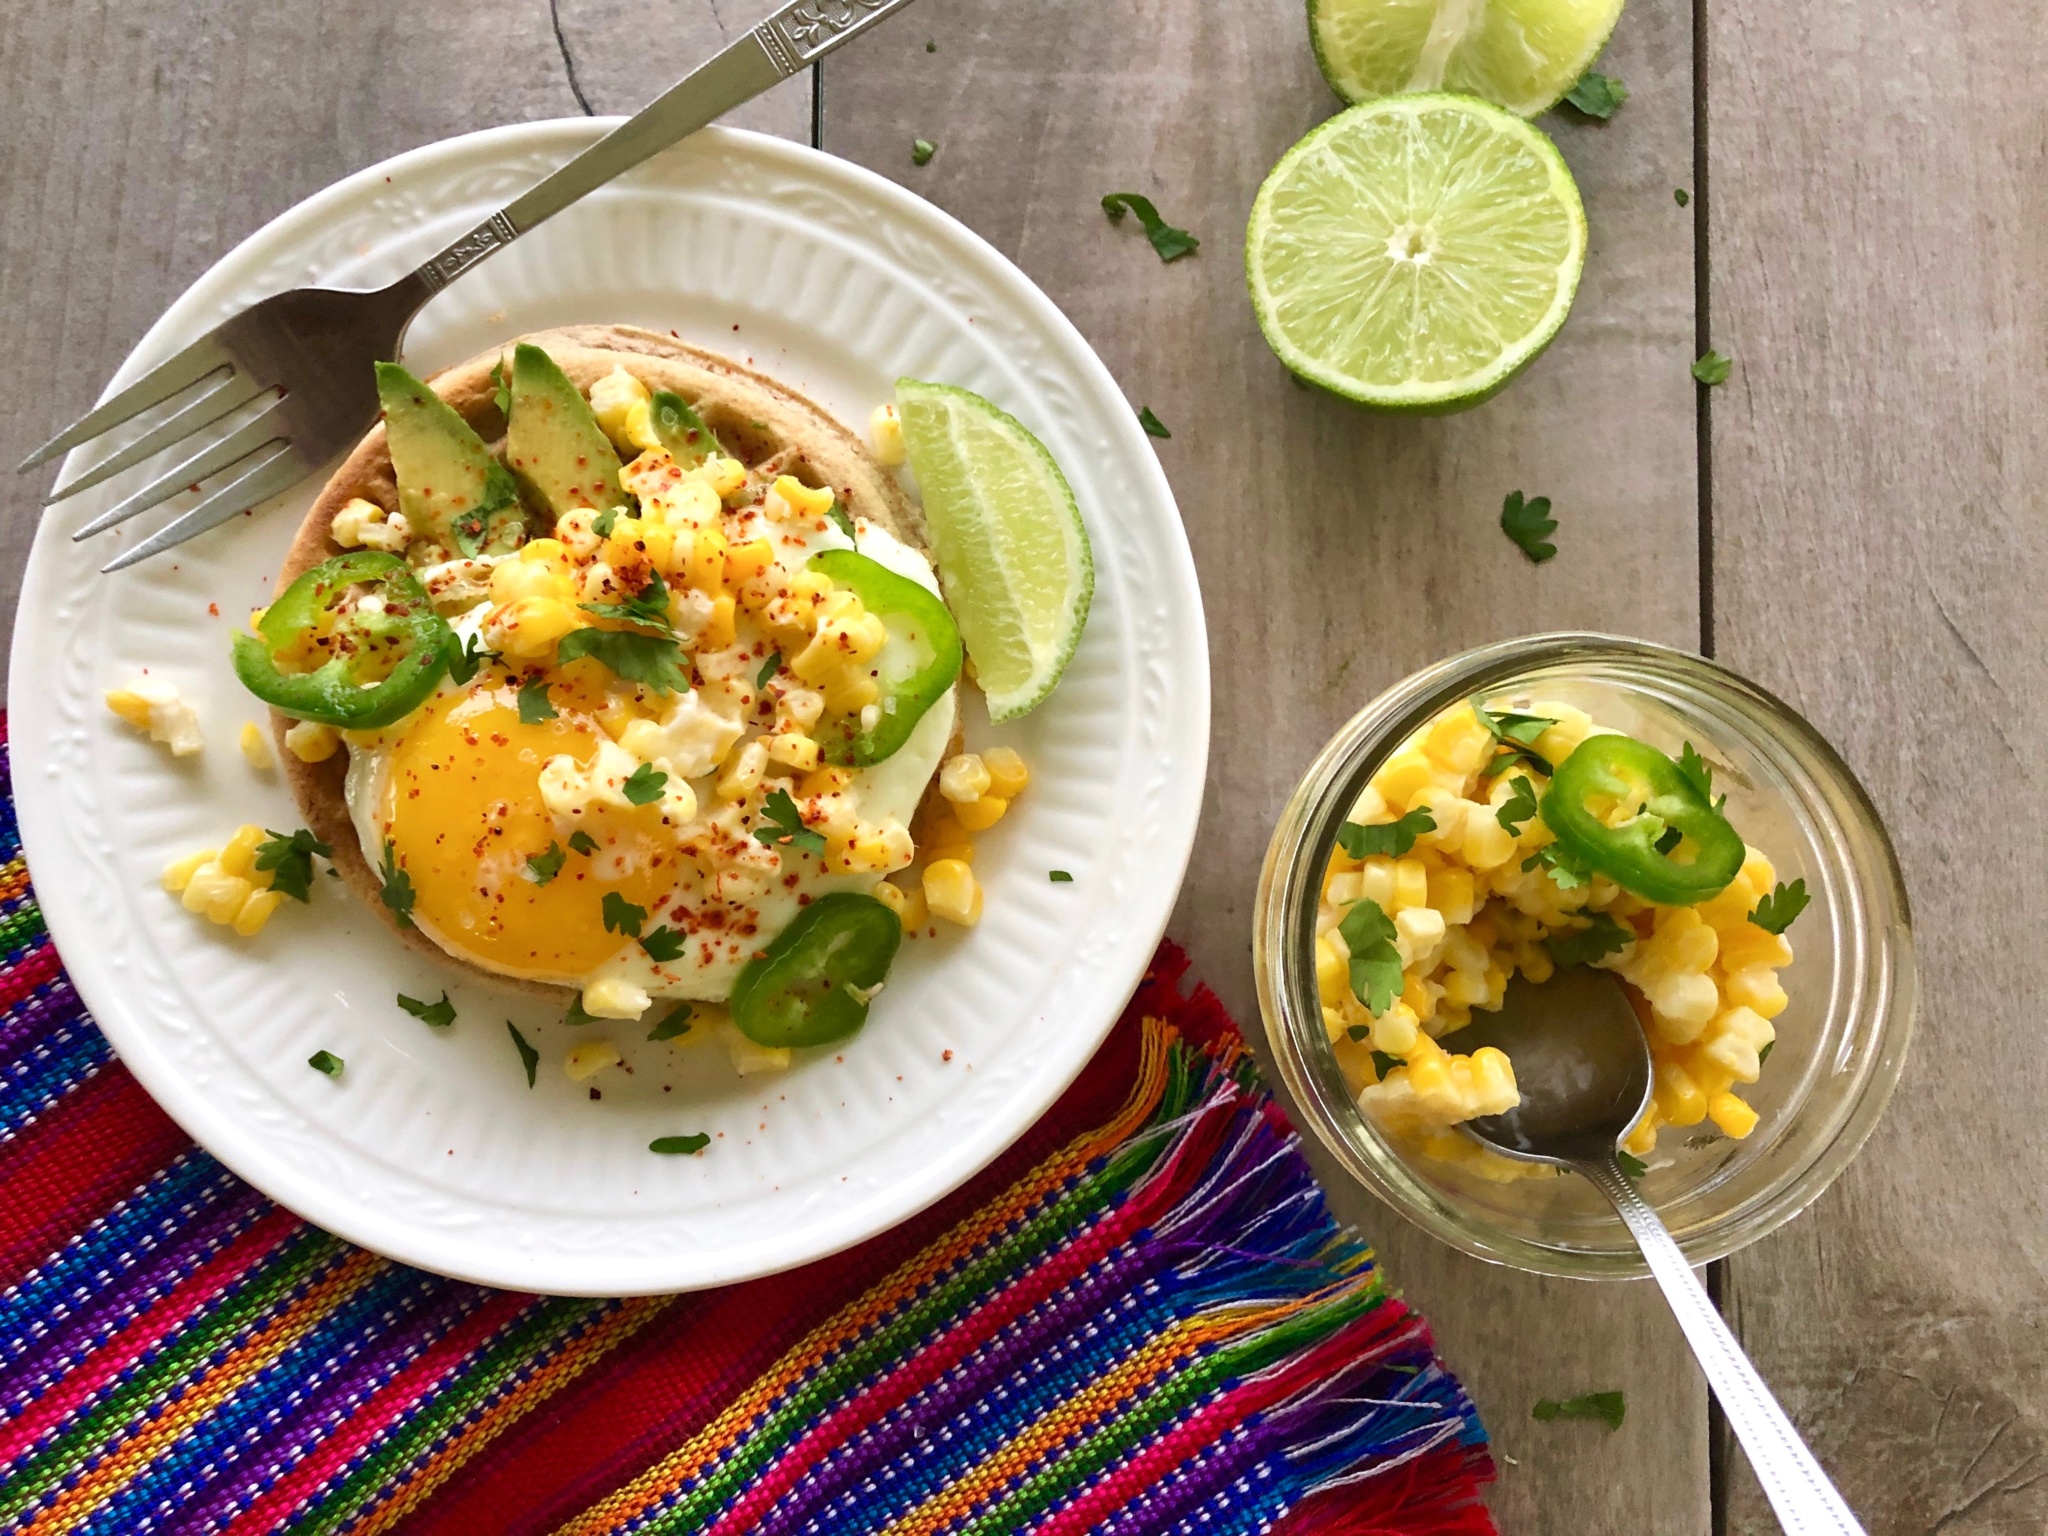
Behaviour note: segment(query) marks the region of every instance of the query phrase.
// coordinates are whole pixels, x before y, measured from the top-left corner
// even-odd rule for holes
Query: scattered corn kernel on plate
[[[635,1294],[726,1283],[817,1259],[884,1229],[953,1189],[1030,1126],[1094,1052],[1152,955],[1192,845],[1208,741],[1206,646],[1192,563],[1165,478],[1114,383],[1078,334],[1016,269],[959,224],[880,178],[799,146],[711,129],[555,220],[453,287],[421,316],[383,393],[396,490],[381,503],[309,482],[259,515],[114,578],[94,573],[106,551],[68,539],[102,504],[84,493],[45,519],[24,584],[11,729],[20,821],[44,911],[78,988],[131,1070],[202,1145],[285,1205],[353,1241],[413,1264],[484,1283],[558,1293]],[[192,287],[135,351],[116,387],[231,311],[294,281],[364,287],[396,275],[603,133],[602,120],[497,129],[419,150],[345,180],[263,228]],[[1068,575],[985,561],[967,598],[1034,637],[1006,661],[1000,724],[972,685],[978,614],[949,634],[945,528],[922,550],[914,475],[892,471],[890,402],[904,377],[984,396],[1002,433],[1042,443],[1059,493],[1036,549],[1066,551]],[[716,354],[794,395],[850,430],[846,476],[729,445],[786,423],[696,411],[634,353]],[[631,855],[647,828],[705,821],[732,822],[690,879],[718,931],[675,920]],[[376,635],[340,705],[292,636]],[[535,814],[456,759],[491,735],[540,790]],[[447,411],[420,382],[469,358],[495,367],[488,396]],[[1018,482],[947,462],[949,495],[1007,497]],[[724,688],[749,729],[723,730],[701,702]],[[1023,526],[1000,499],[962,514],[977,526]],[[411,566],[408,541],[434,535],[451,547]],[[712,674],[706,657],[747,648],[747,665]],[[626,366],[585,355],[599,326]],[[653,653],[697,667],[687,689]],[[522,493],[535,525],[506,532]]]

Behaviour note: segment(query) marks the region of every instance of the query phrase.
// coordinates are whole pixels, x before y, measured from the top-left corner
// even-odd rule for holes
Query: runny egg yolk
[[[578,820],[599,847],[591,854],[570,849],[543,800],[538,780],[548,759],[566,753],[588,768],[602,737],[590,716],[564,707],[551,720],[530,724],[520,721],[514,689],[443,693],[411,718],[391,746],[387,799],[379,814],[399,866],[410,876],[415,894],[414,915],[456,952],[500,971],[542,979],[579,978],[600,967],[629,940],[603,924],[603,898],[611,891],[652,914],[674,886],[679,868],[674,833],[663,825],[660,802],[630,809],[595,805]],[[560,870],[541,884],[528,860],[542,856],[543,867],[560,852]]]

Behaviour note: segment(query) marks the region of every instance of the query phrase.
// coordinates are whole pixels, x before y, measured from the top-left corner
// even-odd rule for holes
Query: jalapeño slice
[[[902,939],[902,924],[893,911],[873,896],[840,891],[822,897],[807,907],[739,978],[730,1001],[732,1020],[743,1035],[764,1047],[818,1046],[852,1034],[865,1022],[871,997],[885,978]]]
[[[829,576],[835,585],[852,591],[868,612],[881,619],[889,636],[873,665],[880,694],[870,726],[860,714],[821,724],[819,738],[824,758],[835,765],[862,767],[880,762],[900,750],[926,711],[950,689],[962,669],[964,653],[957,625],[939,597],[929,589],[852,550],[830,550],[812,557],[807,567]]]
[[[1714,897],[1734,879],[1746,857],[1745,843],[1727,819],[1669,756],[1644,743],[1620,734],[1599,734],[1589,737],[1559,765],[1540,801],[1540,815],[1562,846],[1589,867],[1646,900],[1667,905],[1690,905]],[[1616,803],[1639,805],[1637,813],[1617,826],[1608,826],[1603,813]]]

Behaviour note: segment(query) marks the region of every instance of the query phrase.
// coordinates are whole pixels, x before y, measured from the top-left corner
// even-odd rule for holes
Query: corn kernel
[[[986,830],[1000,820],[1007,811],[1009,802],[1000,796],[988,794],[972,802],[955,805],[955,815],[961,826],[970,833]]]
[[[578,611],[566,601],[551,597],[523,597],[495,611],[488,625],[492,646],[508,656],[520,660],[539,660],[549,656],[559,640],[583,623]]]
[[[268,735],[254,722],[245,722],[238,735],[238,746],[248,765],[259,772],[271,770],[275,765],[275,757]]]
[[[874,454],[878,462],[890,469],[907,462],[907,452],[899,411],[894,403],[886,403],[876,407],[871,415],[869,425]]]
[[[939,859],[925,867],[922,879],[925,898],[932,915],[962,926],[972,926],[979,922],[984,896],[968,864],[958,859]]]
[[[900,920],[904,918],[908,903],[907,894],[902,887],[887,880],[878,883],[871,894],[885,906],[898,916]]]
[[[843,669],[826,682],[824,696],[825,710],[835,715],[856,715],[878,702],[880,696],[878,684],[864,672]]]
[[[837,499],[832,489],[807,487],[790,475],[780,475],[773,483],[773,492],[795,518],[813,520],[827,515]]]
[[[699,637],[699,651],[718,650],[731,646],[736,638],[736,600],[732,594],[721,592],[713,597],[711,615]]]
[[[1013,801],[1030,783],[1029,769],[1023,757],[1013,748],[1000,746],[987,749],[980,755],[990,776],[993,792]]]
[[[1345,958],[1328,939],[1320,936],[1315,940],[1315,961],[1319,996],[1322,1003],[1335,1005],[1349,992],[1348,966]]]
[[[939,790],[945,798],[958,804],[972,803],[989,792],[994,780],[982,757],[970,752],[958,754],[946,761],[939,774]]]
[[[1413,795],[1419,790],[1437,785],[1436,771],[1423,752],[1410,748],[1405,748],[1389,758],[1372,778],[1371,787],[1378,792],[1390,810],[1404,811]]]
[[[1404,908],[1426,906],[1428,890],[1426,868],[1420,860],[1410,857],[1396,861],[1393,868],[1394,878],[1391,903],[1381,903],[1393,914]]]
[[[605,977],[583,989],[582,1004],[584,1011],[592,1017],[612,1019],[638,1019],[647,1009],[653,1000],[645,991],[628,981]]]
[[[1642,1117],[1623,1140],[1622,1149],[1641,1158],[1654,1151],[1660,1119],[1660,1115],[1653,1101],[1645,1110]]]
[[[263,829],[253,824],[244,824],[237,829],[221,852],[217,862],[223,873],[253,881],[255,876],[254,857],[256,849],[266,839]],[[267,877],[262,883],[269,884]]]
[[[197,872],[203,867],[215,864],[219,850],[205,849],[169,864],[164,868],[161,878],[162,887],[167,893],[178,894],[184,892]]]
[[[834,868],[847,873],[886,873],[907,867],[914,857],[914,848],[908,831],[898,822],[891,820],[878,824],[861,824],[834,858],[828,860]]]
[[[1755,1128],[1759,1121],[1759,1115],[1752,1107],[1731,1092],[1724,1091],[1713,1096],[1706,1107],[1706,1114],[1727,1137],[1738,1140],[1746,1138]]]
[[[768,760],[767,749],[759,738],[747,742],[735,753],[730,756],[716,784],[716,796],[722,802],[731,803],[745,798],[760,787]]]
[[[1419,1028],[1419,1022],[1414,1013],[1403,1004],[1397,1003],[1373,1020],[1370,1030],[1372,1048],[1397,1057],[1406,1057],[1416,1050],[1421,1040],[1425,1039]]]
[[[1437,719],[1424,733],[1423,746],[1425,753],[1442,766],[1464,777],[1475,773],[1491,754],[1492,736],[1469,704],[1462,704]]]
[[[824,766],[806,774],[799,782],[797,792],[799,798],[812,798],[838,793],[846,789],[853,781],[853,774],[846,769],[834,766]]]
[[[1660,1060],[1655,1066],[1653,1082],[1654,1100],[1665,1123],[1680,1126],[1696,1125],[1708,1114],[1708,1099],[1686,1068],[1676,1061]]]
[[[590,1078],[603,1069],[620,1063],[623,1059],[616,1045],[608,1039],[598,1038],[580,1041],[568,1048],[563,1059],[563,1067],[566,1074],[572,1081],[581,1082]]]
[[[103,697],[108,708],[126,723],[147,733],[151,740],[167,746],[175,758],[197,754],[204,745],[197,714],[175,685],[156,678],[140,677],[124,688],[107,690]]]
[[[742,1077],[787,1070],[794,1059],[790,1048],[763,1046],[749,1039],[728,1021],[721,1026],[718,1032],[727,1049],[734,1070]]]
[[[1753,966],[1729,974],[1723,988],[1724,995],[1730,1003],[1749,1008],[1767,1020],[1774,1019],[1784,1011],[1789,1000],[1774,970],[1767,966]]]
[[[785,733],[765,738],[765,750],[770,760],[801,771],[808,771],[818,767],[821,755],[819,745],[813,738],[797,733]]]
[[[234,917],[232,925],[236,933],[244,937],[252,937],[263,928],[271,916],[286,898],[283,892],[265,888],[253,890]]]
[[[723,591],[725,571],[729,545],[722,532],[714,527],[703,527],[694,533],[690,542],[690,551],[684,567],[688,585],[714,598]]]
[[[332,757],[341,744],[339,734],[331,727],[314,721],[298,721],[287,730],[284,738],[287,749],[301,762],[311,764],[322,762]]]
[[[758,577],[773,566],[775,559],[774,545],[768,538],[760,538],[728,549],[725,574],[728,582],[736,586]]]
[[[661,441],[653,426],[650,394],[646,386],[621,366],[615,366],[611,373],[599,379],[589,390],[589,402],[600,427],[622,453],[631,454],[661,447]]]

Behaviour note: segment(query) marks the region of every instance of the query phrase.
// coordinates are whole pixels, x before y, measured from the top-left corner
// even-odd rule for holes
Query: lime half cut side
[[[1449,91],[1474,94],[1527,118],[1553,107],[1596,60],[1620,16],[1623,0],[1308,0],[1309,29],[1318,64],[1333,89],[1349,103],[1397,93]]]
[[[1347,110],[1314,130],[1283,156],[1254,199],[1247,239],[1247,280],[1258,321],[1274,351],[1297,376],[1365,405],[1397,411],[1442,412],[1477,404],[1503,386],[1546,347],[1566,318],[1583,268],[1587,232],[1582,204],[1568,168],[1550,140],[1521,118],[1470,97],[1440,94],[1384,97]]]
[[[941,584],[995,722],[1025,714],[1049,694],[1071,658],[1087,616],[1095,584],[1092,553],[1076,502],[1064,476],[1048,451],[1028,429],[987,400],[957,387],[902,378],[895,392],[911,469],[916,474]]]

